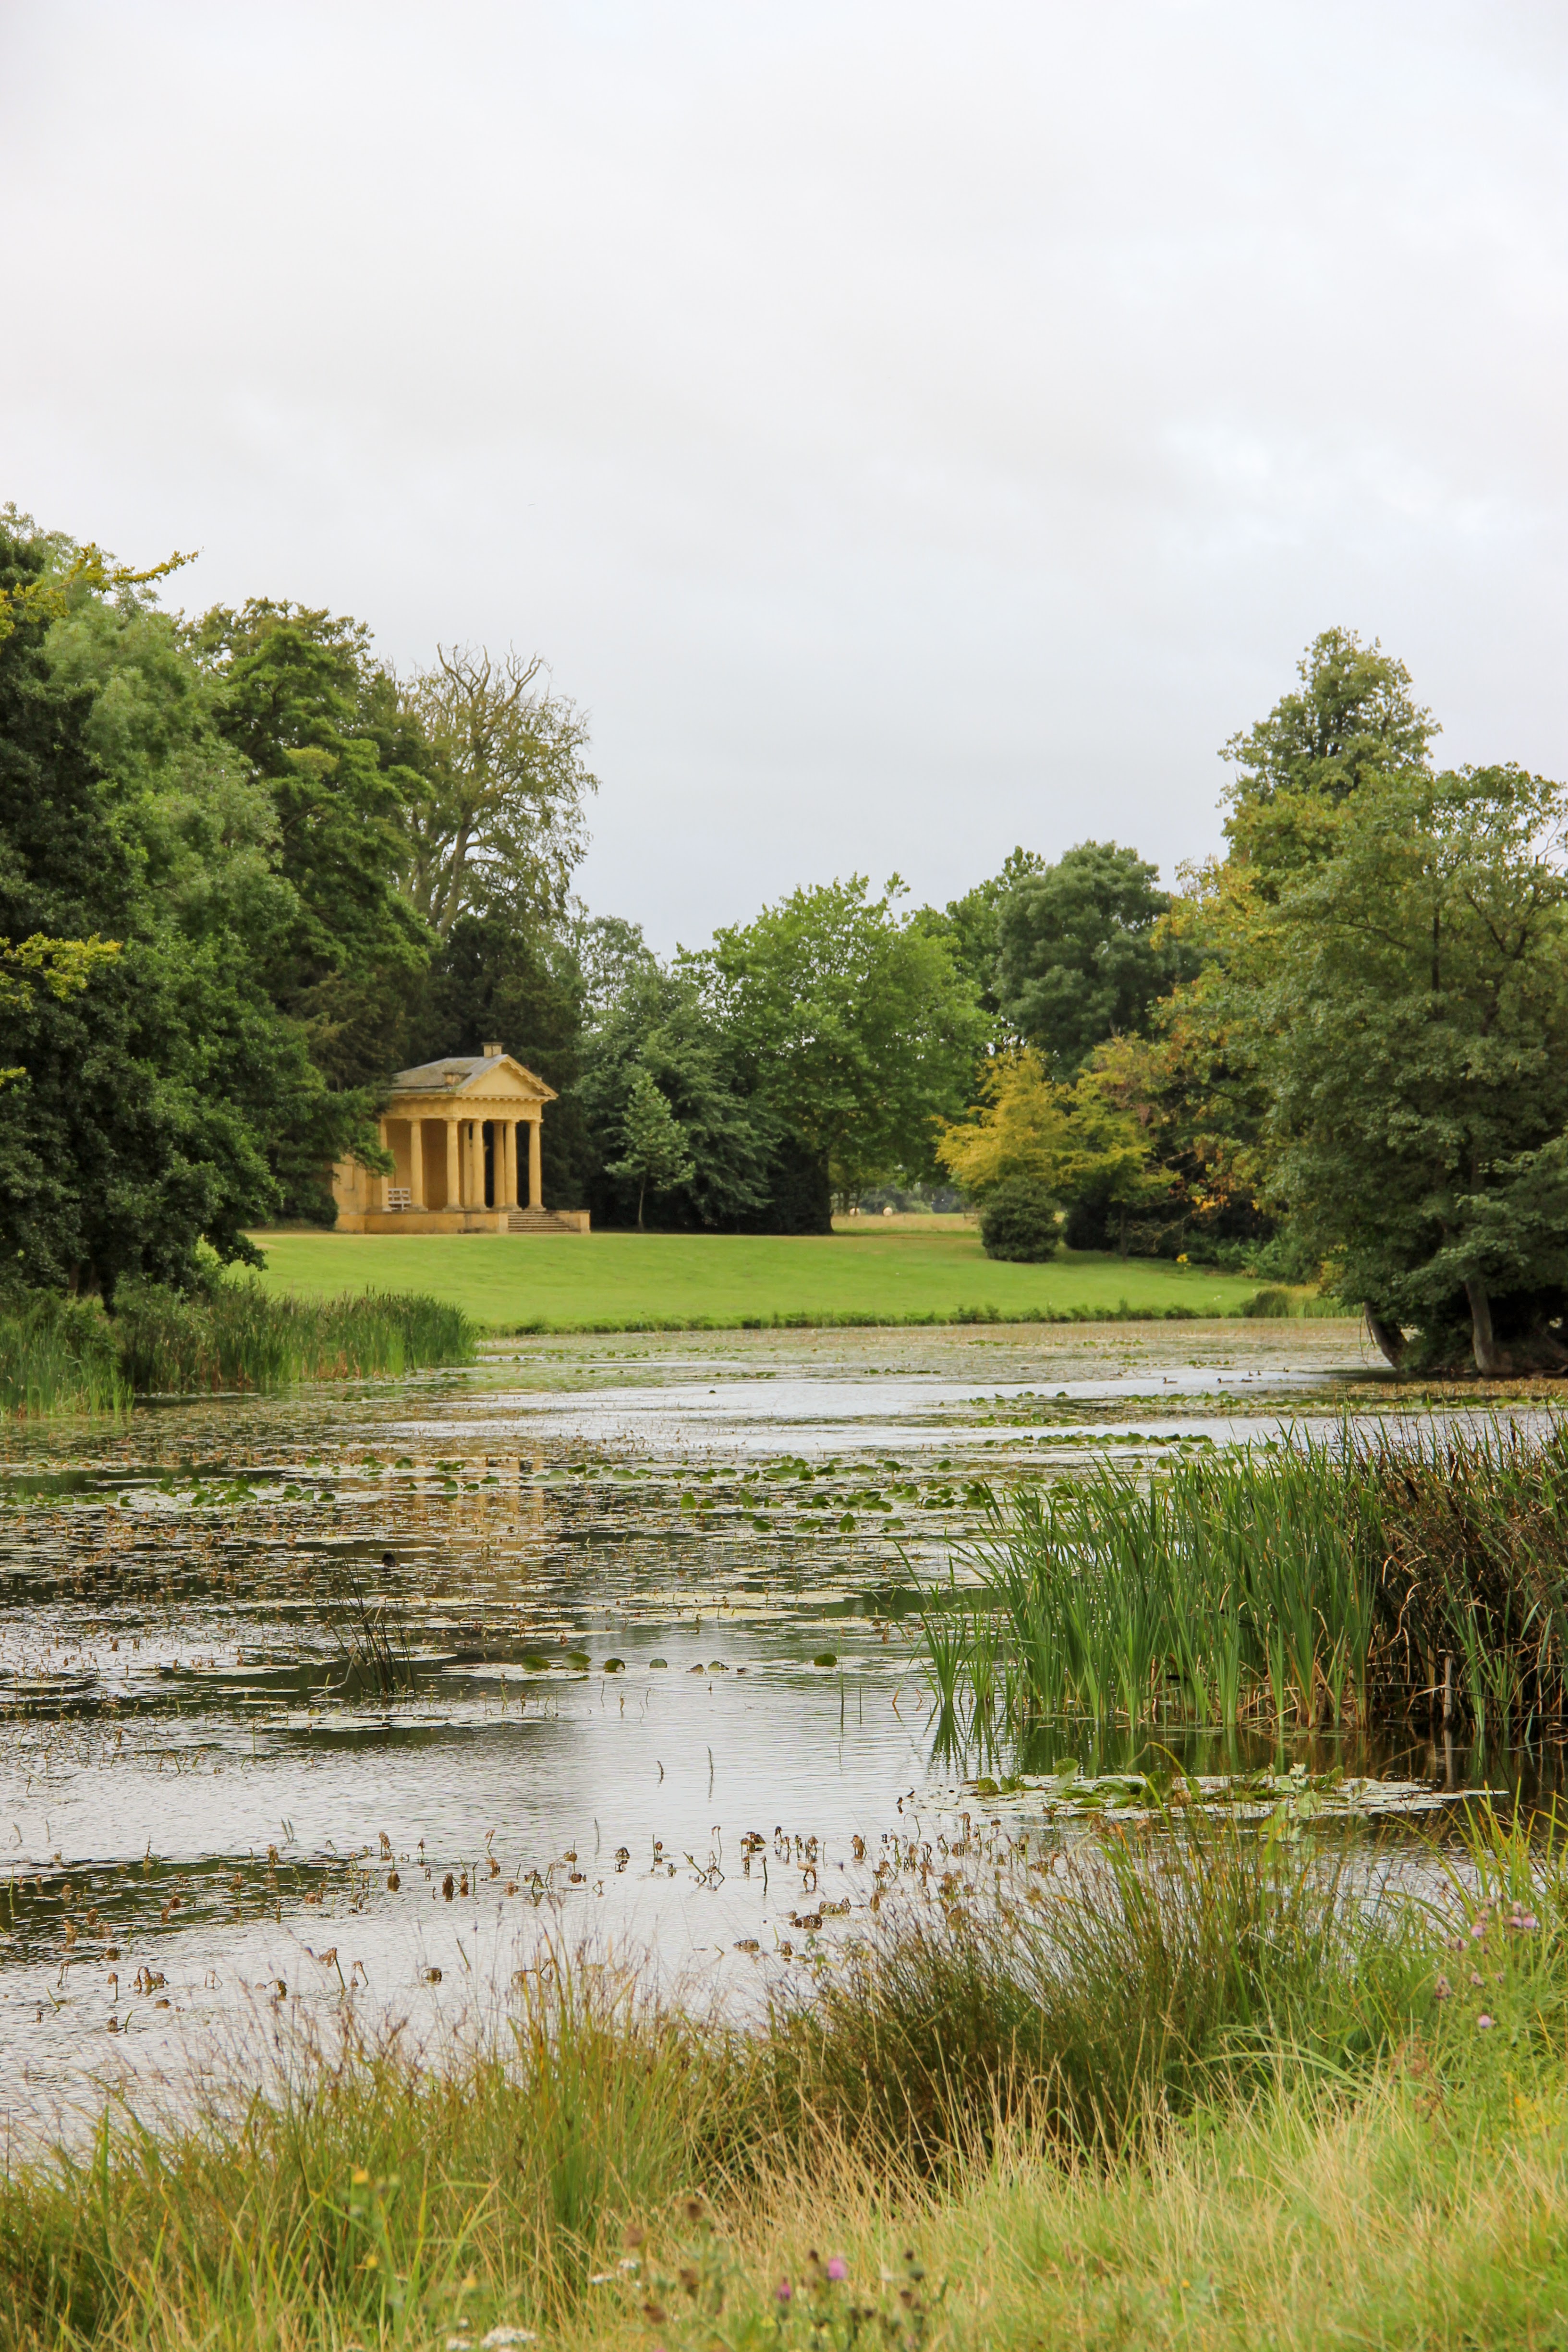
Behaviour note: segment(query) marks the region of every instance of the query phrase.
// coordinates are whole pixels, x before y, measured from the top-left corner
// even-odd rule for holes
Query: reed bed
[[[1070,1718],[1100,1725],[1373,1725],[1412,1717],[1539,1734],[1568,1724],[1568,1432],[1558,1426],[1542,1439],[1502,1431],[1447,1439],[1360,1441],[1347,1425],[1335,1443],[1301,1440],[1225,1460],[1182,1463],[1146,1480],[1116,1466],[992,1499],[983,1536],[962,1554],[979,1584],[929,1595],[923,1616],[927,1671],[941,1709],[951,1721],[966,1709],[974,1727]]]
[[[206,1293],[188,1297],[151,1286],[125,1286],[110,1316],[95,1304],[40,1294],[0,1308],[0,1406],[12,1414],[111,1412],[124,1408],[138,1395],[276,1390],[295,1381],[363,1377],[471,1360],[475,1328],[460,1309],[445,1302],[413,1294],[357,1294],[316,1300],[270,1294],[254,1280],[218,1282]]]
[[[0,1308],[0,1409],[14,1414],[32,1416],[62,1412],[113,1412],[130,1402],[130,1386],[109,1320],[95,1305],[46,1294],[23,1294]]]
[[[748,2337],[747,2305],[776,2349],[854,2340],[813,2331],[834,2276],[803,2240],[801,2307],[746,2271],[744,2244],[833,2186],[840,2200],[891,2233],[938,2232],[943,2209],[1005,2168],[1130,2178],[1126,2167],[1158,2166],[1173,2129],[1243,2112],[1281,2076],[1366,2092],[1391,2054],[1422,2033],[1469,2052],[1477,2001],[1444,2000],[1448,1940],[1500,1967],[1540,1995],[1545,2047],[1563,2022],[1561,1863],[1524,1864],[1544,1927],[1529,1951],[1482,1886],[1439,1920],[1422,1903],[1371,1908],[1333,1860],[1247,1835],[1234,1824],[1173,1822],[1141,1852],[1114,1835],[1019,1869],[998,1909],[971,1907],[935,1886],[902,1904],[822,1981],[777,1996],[763,2032],[660,2002],[630,1973],[550,1956],[515,1979],[506,2015],[434,2048],[361,2031],[349,2000],[329,2040],[261,2012],[255,2064],[238,2051],[226,2084],[204,2074],[203,2106],[157,2127],[108,2106],[92,2143],[10,2168],[0,2189],[0,2345],[423,2345],[521,2326],[570,2341],[711,2346],[721,2302]],[[908,2233],[894,2267],[864,2271],[862,2323],[872,2342],[921,2343],[939,2289]],[[1485,1996],[1495,2011],[1525,2011],[1501,1981]]]

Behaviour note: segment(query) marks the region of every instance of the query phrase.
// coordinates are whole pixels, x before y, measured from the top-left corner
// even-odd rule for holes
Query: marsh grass
[[[151,1286],[124,1286],[111,1317],[93,1303],[39,1294],[14,1298],[0,1309],[0,1408],[16,1414],[112,1412],[127,1408],[136,1395],[275,1390],[295,1381],[370,1376],[471,1360],[475,1330],[460,1308],[417,1294],[358,1294],[311,1301],[271,1293],[253,1279],[217,1282],[208,1293],[188,1297]]]
[[[1234,1725],[1261,1718],[1300,1727],[1467,1713],[1479,1727],[1529,1733],[1568,1717],[1568,1436],[1560,1425],[1542,1439],[1511,1433],[1364,1445],[1347,1426],[1333,1444],[1304,1440],[1223,1460],[1181,1462],[1146,1480],[1114,1465],[992,1500],[982,1537],[963,1556],[978,1576],[981,1603],[934,1634],[935,1606],[925,1616],[928,1666],[942,1706],[955,1711],[966,1679],[973,1697],[1002,1689],[1015,1727],[1035,1719]],[[976,1686],[964,1645],[983,1654]]]
[[[26,1416],[63,1412],[112,1412],[128,1406],[132,1392],[110,1323],[96,1306],[44,1293],[13,1297],[0,1309],[0,1410]]]
[[[1045,2315],[1079,2344],[1167,2341],[1214,2343],[1321,2341],[1300,2314],[1291,2332],[1247,2333],[1247,2311],[1283,2312],[1303,2271],[1331,2273],[1339,2309],[1434,2308],[1443,2294],[1475,2311],[1537,2307],[1519,2284],[1563,2273],[1568,2145],[1563,2121],[1564,1911],[1562,1843],[1482,1823],[1445,1906],[1368,1903],[1338,1857],[1174,1819],[1144,1850],[1109,1836],[1040,1874],[1039,1898],[986,1918],[929,1888],[926,1903],[882,1920],[858,1958],[777,2003],[764,2032],[657,2001],[626,1972],[544,1956],[488,2032],[431,2047],[359,2031],[350,2001],[331,2040],[258,2020],[269,2065],[205,2081],[203,2106],[150,2128],[110,2105],[91,2144],[11,2168],[0,2190],[0,2344],[22,2346],[423,2346],[524,2326],[567,2345],[847,2347],[1039,2338]],[[1512,2262],[1484,2263],[1460,2293],[1405,2257],[1402,2217],[1423,2246],[1476,2247],[1497,2224]],[[1512,2342],[1500,2331],[1452,2337],[1407,2331],[1354,2340]],[[1459,1945],[1481,1986],[1442,1997]],[[1510,2214],[1506,2183],[1523,2189],[1531,2221]],[[1535,1910],[1500,1899],[1518,1879]]]
[[[205,1296],[189,1298],[147,1286],[124,1293],[112,1319],[123,1365],[136,1394],[188,1393],[198,1391],[274,1390],[296,1381],[395,1374],[418,1367],[467,1362],[473,1353],[473,1328],[459,1308],[417,1294],[357,1294],[311,1300],[270,1293],[258,1282],[243,1278],[216,1283]]]

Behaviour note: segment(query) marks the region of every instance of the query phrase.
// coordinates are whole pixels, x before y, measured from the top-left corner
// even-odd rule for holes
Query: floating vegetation
[[[1368,1725],[1416,1714],[1520,1731],[1568,1723],[1568,1433],[1557,1425],[1543,1438],[1513,1433],[1357,1444],[1346,1425],[1334,1443],[1304,1438],[1228,1459],[1178,1462],[1144,1479],[1116,1465],[993,1500],[984,1534],[960,1552],[980,1590],[928,1593],[922,1617],[929,1678],[940,1708],[952,1710],[965,1685],[978,1721],[997,1699],[1009,1724],[1059,1717],[1128,1723]]]

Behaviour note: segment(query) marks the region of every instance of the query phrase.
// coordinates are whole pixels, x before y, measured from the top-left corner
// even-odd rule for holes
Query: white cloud
[[[941,899],[992,869],[1016,839],[1050,850],[1112,833],[1171,864],[1215,839],[1218,741],[1272,701],[1309,635],[1342,619],[1405,654],[1455,756],[1568,765],[1556,670],[1563,614],[1564,104],[1568,46],[1559,11],[1520,5],[1247,5],[1241,0],[722,5],[135,6],[0,6],[0,132],[7,164],[1,495],[137,558],[200,543],[193,599],[287,593],[359,613],[400,663],[454,635],[538,647],[594,716],[603,789],[584,887],[595,906],[691,940],[797,882],[858,866]]]

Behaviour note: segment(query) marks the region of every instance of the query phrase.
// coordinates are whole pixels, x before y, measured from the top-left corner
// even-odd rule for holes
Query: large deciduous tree
[[[781,1130],[797,1136],[841,1201],[893,1173],[923,1174],[932,1167],[937,1119],[962,1108],[989,1026],[974,984],[958,971],[950,941],[897,912],[898,877],[875,899],[864,877],[796,891],[745,927],[719,930],[710,950],[690,961],[735,1046],[749,1091]]]
[[[1568,1361],[1559,1326],[1568,1291],[1568,792],[1509,766],[1432,774],[1418,766],[1347,798],[1331,830],[1332,851],[1281,885],[1261,941],[1268,975],[1247,1019],[1268,1090],[1268,1134],[1279,1190],[1335,1267],[1339,1288],[1366,1307],[1374,1334],[1398,1361],[1405,1325],[1420,1332],[1428,1352],[1445,1352],[1463,1328],[1482,1372],[1503,1371],[1510,1360]]]
[[[3,992],[0,1061],[23,1074],[0,1095],[0,1252],[20,1279],[112,1293],[122,1279],[140,1275],[184,1284],[197,1278],[203,1241],[228,1258],[253,1255],[244,1228],[283,1207],[320,1200],[323,1169],[355,1136],[355,1105],[333,1097],[309,1054],[304,1028],[278,1007],[264,981],[300,924],[300,895],[280,870],[280,818],[268,785],[221,735],[215,682],[136,582],[9,517],[0,530],[0,589],[16,590],[0,638],[0,935],[14,940],[114,941],[119,952],[77,965],[64,992],[47,984]]]
[[[464,646],[437,646],[436,664],[402,682],[401,705],[429,748],[426,792],[408,807],[404,883],[414,907],[439,937],[446,937],[460,916],[487,905],[505,907],[517,919],[559,922],[564,915],[572,874],[586,849],[585,802],[598,787],[584,759],[589,735],[586,717],[567,698],[541,686],[543,663]]]
[[[1055,864],[1021,876],[997,904],[994,992],[1003,1020],[1016,1035],[1038,1049],[1056,1076],[1068,1078],[1083,1066],[1095,1047],[1114,1034],[1144,1031],[1153,1003],[1183,972],[1182,949],[1158,930],[1171,900],[1157,886],[1157,870],[1131,848],[1089,841],[1067,851]]]

